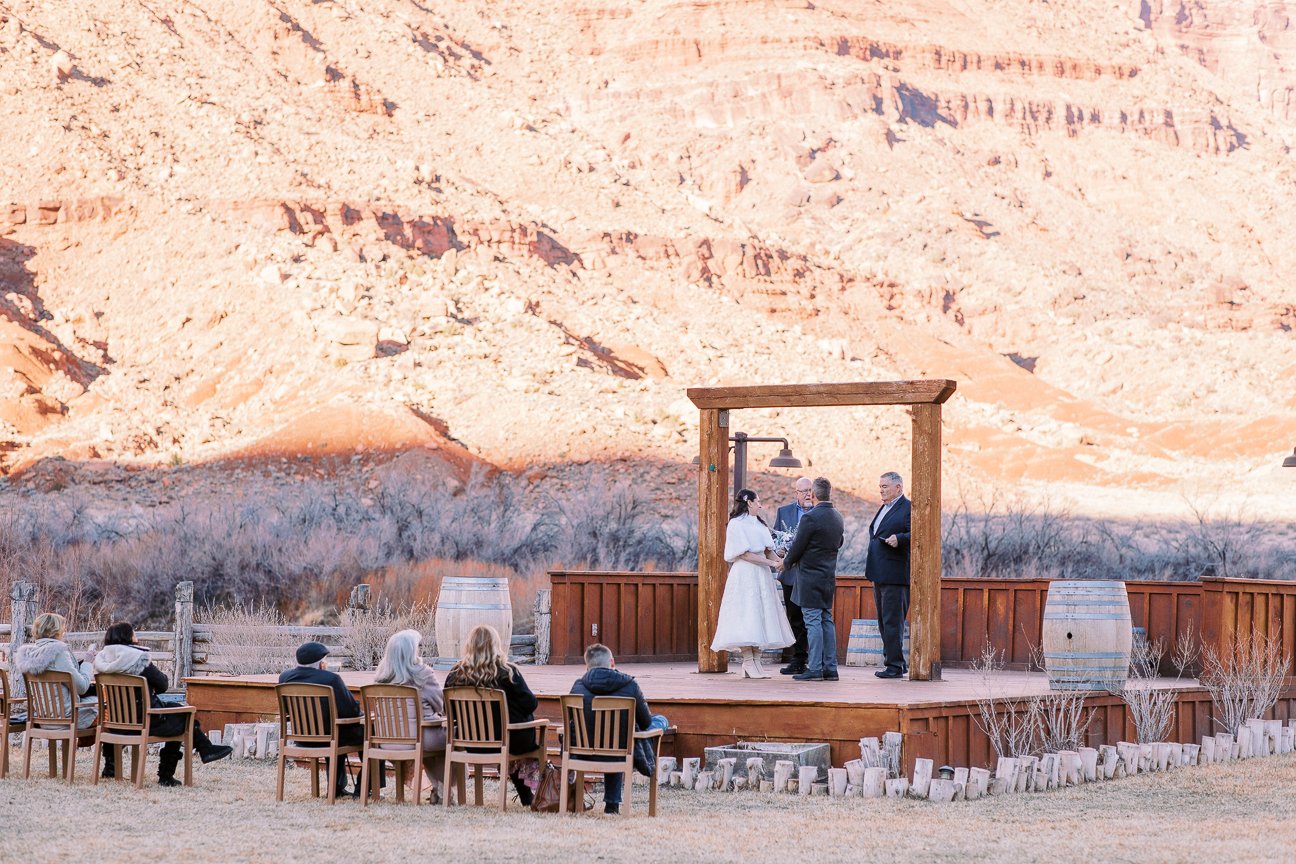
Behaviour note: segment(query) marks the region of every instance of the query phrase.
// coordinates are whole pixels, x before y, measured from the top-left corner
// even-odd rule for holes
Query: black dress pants
[[[874,583],[875,603],[877,607],[879,627],[883,643],[884,663],[886,669],[900,673],[906,672],[908,668],[906,659],[903,654],[903,632],[909,604],[909,596],[910,590],[908,585]]]

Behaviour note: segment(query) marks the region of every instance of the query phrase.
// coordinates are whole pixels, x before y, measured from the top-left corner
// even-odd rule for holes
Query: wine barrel
[[[845,666],[884,666],[884,651],[878,621],[874,619],[852,619],[851,628],[849,636]],[[906,620],[903,633],[902,653],[907,658],[910,652],[909,626]]]
[[[1042,644],[1045,667],[1051,688],[1057,690],[1116,690],[1123,686],[1129,669],[1133,636],[1128,599],[1124,583],[1119,581],[1058,580],[1050,583],[1043,619]]]
[[[508,577],[466,577],[450,576],[443,579],[435,610],[435,628],[438,656],[437,667],[444,667],[460,657],[464,640],[472,628],[480,624],[489,624],[499,632],[505,651],[509,650],[512,633],[512,613]]]

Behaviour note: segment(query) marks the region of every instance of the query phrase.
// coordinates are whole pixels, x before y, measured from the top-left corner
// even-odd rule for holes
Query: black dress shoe
[[[208,764],[225,758],[231,755],[233,751],[233,747],[228,745],[214,745],[200,754],[200,758],[203,764]]]
[[[173,777],[159,777],[158,781],[158,785],[162,787],[169,788],[178,787],[182,785],[182,782]]]
[[[825,672],[823,675],[823,680],[828,681],[836,681],[840,680],[839,673],[835,672]]]
[[[793,680],[800,681],[821,681],[825,680],[824,674],[821,672],[815,672],[807,670],[793,676]]]
[[[885,669],[874,672],[876,677],[886,679],[898,679],[903,677],[903,673],[897,670],[889,669]]]
[[[805,671],[806,667],[802,664],[792,663],[779,669],[781,675],[797,675]]]

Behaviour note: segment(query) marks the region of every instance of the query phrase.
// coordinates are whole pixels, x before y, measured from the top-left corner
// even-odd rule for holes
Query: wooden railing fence
[[[293,646],[308,640],[321,641],[330,648],[330,661],[344,668],[353,664],[352,649],[348,640],[356,615],[369,608],[370,586],[363,583],[353,588],[347,606],[340,612],[341,626],[309,626],[287,625],[257,627],[252,634],[247,627],[194,622],[193,582],[179,582],[175,589],[174,629],[165,631],[135,631],[139,642],[149,649],[151,660],[171,678],[173,689],[183,688],[185,679],[196,675],[229,674],[245,666],[248,656],[269,656],[281,666],[292,665]],[[30,625],[40,612],[37,585],[19,581],[11,587],[11,624],[0,624],[0,662],[7,662],[30,637]],[[517,634],[512,637],[509,650],[512,661],[520,663],[545,663],[549,658],[550,591],[542,588],[535,602],[536,634]],[[86,631],[66,633],[66,640],[75,652],[83,652],[92,645],[102,648],[103,631]],[[16,690],[21,687],[21,679],[13,683]],[[240,638],[248,639],[248,644],[239,644]]]

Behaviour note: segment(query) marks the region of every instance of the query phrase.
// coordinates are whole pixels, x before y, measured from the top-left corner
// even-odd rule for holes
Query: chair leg
[[[445,765],[443,773],[442,802],[443,807],[449,807],[451,803],[451,792],[453,780],[453,771],[455,763],[451,757],[451,751],[447,748],[445,761]]]
[[[320,794],[319,777],[319,772],[320,762],[319,758],[311,758],[312,782],[311,786],[312,792],[312,797],[318,798]]]
[[[567,762],[565,758],[562,761],[561,773],[559,785],[560,789],[559,816],[568,814],[568,804],[569,790],[567,780],[568,775]]]
[[[362,803],[362,807],[368,807],[371,792],[369,783],[372,760],[368,753],[364,753],[361,773]]]
[[[649,798],[648,813],[649,817],[656,817],[657,813],[657,799],[658,785],[655,777],[649,777]]]
[[[190,721],[187,728],[183,745],[184,749],[183,753],[185,769],[184,786],[193,786],[193,731],[194,717],[192,714],[189,719]]]
[[[469,770],[467,763],[460,763],[457,778],[457,800],[460,806],[466,806],[468,801],[466,791],[467,777]]]
[[[97,786],[100,778],[100,757],[102,749],[102,743],[98,734],[96,738],[92,753],[92,786]]]
[[[502,757],[499,769],[499,799],[501,812],[507,811],[507,792],[509,784],[509,780],[507,767],[508,763],[508,756],[506,750]]]
[[[74,781],[76,762],[77,740],[74,727],[72,731],[73,737],[66,740],[64,754],[64,770],[66,777],[66,782],[71,786]]]
[[[24,759],[23,780],[29,779],[30,774],[31,758],[33,740],[30,730],[24,736]]]
[[[49,770],[49,776],[52,780],[58,776],[58,754],[59,742],[55,739],[46,739],[46,744],[48,752]]]
[[[623,779],[622,788],[622,802],[621,813],[628,816],[631,808],[631,803],[633,782],[633,766],[628,772],[622,772]]]
[[[417,753],[415,759],[411,764],[411,769],[414,773],[414,801],[416,806],[420,806],[422,802],[421,796],[424,771],[423,766],[423,754],[420,746]]]
[[[474,779],[474,805],[479,807],[484,805],[484,797],[483,766],[480,764],[475,764],[473,773]]]
[[[336,794],[337,786],[336,777],[341,771],[345,770],[339,761],[339,755],[331,749],[326,762],[326,778],[328,782],[328,789],[327,802],[331,805],[336,802]]]
[[[137,789],[142,789],[146,773],[146,764],[148,749],[147,744],[142,743],[135,745],[134,753],[135,759],[134,765],[135,767],[135,784]]]
[[[276,800],[282,802],[284,798],[284,789],[286,762],[286,757],[283,751],[283,744],[281,740],[280,751],[277,762]]]

